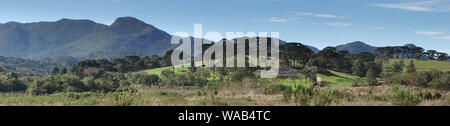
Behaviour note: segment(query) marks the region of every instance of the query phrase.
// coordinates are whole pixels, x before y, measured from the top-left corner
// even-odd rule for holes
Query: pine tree
[[[364,69],[364,64],[363,60],[359,59],[358,59],[354,61],[353,66],[351,69],[352,70],[354,75],[361,77],[364,77],[365,75],[366,70],[365,72]]]
[[[63,67],[60,72],[60,74],[66,74],[67,73],[67,69],[64,67]]]
[[[50,73],[52,75],[57,75],[59,73],[59,69],[56,67],[52,68],[52,69]]]
[[[414,63],[412,59],[409,64],[406,68],[407,68],[407,71],[405,72],[410,73],[415,73],[416,72],[416,68]]]
[[[378,83],[376,77],[377,79],[376,70],[372,68],[371,68],[367,71],[366,76],[366,78],[369,85],[370,86],[378,85],[376,84]]]

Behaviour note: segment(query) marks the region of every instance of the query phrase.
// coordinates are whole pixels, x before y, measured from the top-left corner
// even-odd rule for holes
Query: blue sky
[[[193,25],[197,23],[203,24],[203,32],[216,31],[225,36],[225,32],[279,32],[282,40],[293,41],[315,46],[320,48],[342,44],[355,41],[362,41],[375,46],[400,45],[412,43],[427,49],[435,49],[450,53],[450,0],[326,0],[197,0],[0,0],[0,23],[15,21],[25,23],[41,21],[55,21],[62,18],[81,19],[89,19],[101,23],[109,25],[118,17],[127,16],[135,17],[172,34],[179,31],[193,32]]]

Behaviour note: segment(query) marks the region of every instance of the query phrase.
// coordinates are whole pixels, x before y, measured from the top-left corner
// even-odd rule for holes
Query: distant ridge
[[[375,52],[377,48],[377,47],[372,46],[360,41],[354,41],[356,42],[347,43],[349,44],[340,45],[336,46],[336,49],[339,50],[344,50],[348,51],[353,54],[357,54],[362,52],[366,52],[375,53]]]
[[[47,22],[25,23],[10,22],[0,25],[0,52],[0,56],[16,57],[29,59],[60,56],[86,57],[90,55],[95,55],[95,53],[101,53],[115,51],[118,53],[128,54],[133,53],[144,55],[162,55],[166,49],[173,48],[170,44],[171,35],[151,25],[132,17],[120,17],[115,20],[111,26],[97,23],[90,20],[82,20],[62,19],[55,22]]]

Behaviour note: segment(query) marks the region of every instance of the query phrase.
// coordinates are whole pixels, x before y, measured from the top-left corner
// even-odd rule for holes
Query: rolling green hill
[[[417,71],[428,71],[435,70],[446,71],[450,71],[450,62],[442,61],[430,60],[426,60],[401,59],[392,59],[391,58],[390,63],[397,62],[401,60],[404,60],[406,66],[412,60],[413,60]]]

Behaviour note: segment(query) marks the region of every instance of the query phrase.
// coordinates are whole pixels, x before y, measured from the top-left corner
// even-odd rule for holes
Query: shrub
[[[100,91],[109,92],[114,91],[118,88],[119,88],[120,85],[116,83],[114,83],[103,78],[99,78],[94,80],[95,84],[94,90],[95,89],[97,90],[95,91]]]
[[[392,93],[390,97],[391,97],[391,103],[395,105],[406,106],[414,106],[420,103],[422,99],[421,98],[419,95],[412,94],[412,93],[406,90],[401,89],[397,86],[392,86],[391,89],[391,93]]]
[[[264,94],[279,94],[286,91],[289,87],[290,89],[290,87],[282,85],[272,84],[270,85],[268,85],[264,90]]]
[[[141,94],[134,92],[115,92],[113,93],[112,93],[114,97],[114,104],[117,106],[129,106],[136,102],[136,100],[140,99]]]
[[[149,75],[146,73],[139,73],[135,74],[131,74],[129,77],[129,81],[130,80],[132,84],[136,84],[149,85],[158,85],[160,81],[160,79],[157,75],[151,74],[153,75]]]
[[[288,87],[286,91],[285,91],[283,95],[283,99],[282,100],[288,103],[289,103],[292,97],[292,92],[293,92],[291,87]]]
[[[373,86],[378,85],[376,70],[372,68],[369,68],[369,69],[366,74],[366,78],[369,86]]]
[[[161,79],[157,76],[159,75],[155,75],[154,74],[150,75],[147,75],[142,78],[141,83],[145,84],[146,85],[158,85],[160,80]]]
[[[0,80],[0,92],[16,92],[25,91],[27,88],[27,86],[21,81],[17,79],[12,79],[14,80]]]
[[[407,85],[415,86],[419,86],[426,87],[427,83],[427,79],[426,78],[423,74],[419,73],[411,73],[403,75],[401,79],[402,79],[402,84]]]
[[[27,92],[34,95],[45,94],[49,94],[57,92],[80,92],[85,91],[88,89],[85,84],[81,81],[79,77],[74,75],[67,74],[65,75],[61,75],[51,76],[34,80],[29,86],[27,90]]]
[[[331,91],[323,89],[314,88],[310,88],[299,86],[294,93],[294,100],[297,105],[306,106],[310,105],[321,106],[327,106],[331,104],[334,100],[334,93]]]
[[[310,105],[310,103],[314,94],[313,89],[304,87],[302,87],[301,86],[297,88],[294,94],[294,101],[297,105],[306,106]]]
[[[437,79],[432,80],[429,84],[431,87],[437,89],[450,90],[450,74],[445,74],[443,75],[442,75]]]

